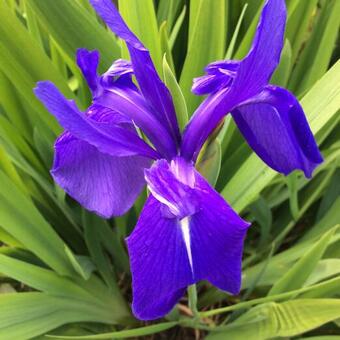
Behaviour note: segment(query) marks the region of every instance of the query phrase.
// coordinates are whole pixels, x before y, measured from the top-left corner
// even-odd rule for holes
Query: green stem
[[[199,315],[197,307],[197,292],[196,285],[194,284],[187,287],[189,288],[187,289],[188,293],[188,297],[189,307],[191,310],[195,319],[199,317]]]

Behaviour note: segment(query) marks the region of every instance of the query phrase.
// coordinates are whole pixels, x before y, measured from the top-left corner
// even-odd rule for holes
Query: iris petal
[[[162,211],[162,203],[150,195],[142,211],[137,224],[133,232],[127,240],[132,275],[133,297],[133,302],[132,306],[135,316],[141,319],[146,320],[155,319],[163,316],[171,310],[184,293],[187,286],[193,283],[193,279],[187,255],[185,244],[179,224],[177,219],[171,218],[164,218]]]
[[[192,92],[198,95],[213,93],[223,88],[230,87],[234,78],[235,78],[240,62],[231,60],[226,60],[224,61],[218,61],[208,64],[206,68],[207,75],[202,76],[194,79],[192,88]]]
[[[284,34],[286,19],[286,9],[284,0],[268,0],[263,8],[252,46],[247,56],[240,62],[231,91],[238,94],[238,101],[241,102],[255,95],[263,89],[268,83],[274,71],[279,63],[281,53],[284,41]]]
[[[54,163],[51,173],[55,181],[72,197],[88,210],[93,211],[105,218],[121,215],[131,208],[137,197],[145,185],[143,174],[145,168],[150,166],[150,160],[139,156],[116,157],[102,153],[96,148],[88,143],[77,138],[66,132],[61,135],[57,140],[55,144],[55,154]]]
[[[248,228],[250,224],[239,217],[225,201],[222,196],[215,191],[203,177],[197,173],[196,176],[196,188],[201,210],[197,213],[190,217],[191,248],[195,281],[202,280],[207,280],[215,286],[232,294],[237,294],[241,286],[241,269],[244,239]]]
[[[169,91],[159,77],[151,59],[150,55],[148,51],[134,34],[130,31],[117,10],[110,0],[91,0],[92,5],[96,11],[102,18],[110,28],[110,29],[127,43],[135,75],[142,93],[151,106],[154,110],[155,115],[158,119],[167,129],[173,137],[174,141],[180,143],[180,135],[175,112],[171,96]]]
[[[293,94],[286,90],[275,86],[267,86],[263,92],[249,100],[248,102],[233,110],[232,114],[238,127],[244,136],[248,143],[264,162],[277,171],[286,175],[296,169],[300,169],[305,172],[306,177],[310,177],[315,167],[322,162],[322,158],[305,116],[302,108]]]
[[[142,95],[129,87],[123,86],[114,86],[109,89],[100,96],[96,98],[95,102],[103,106],[118,112],[132,120],[146,135],[160,153],[166,158],[171,159],[175,152],[177,151],[172,138],[162,124],[156,119],[152,113],[152,109],[146,103]]]
[[[82,48],[77,50],[77,63],[83,74],[85,78],[92,93],[95,94],[98,86],[98,81],[99,77],[97,73],[97,69],[99,64],[99,52],[95,50],[93,51],[89,51],[85,49]]]
[[[225,115],[229,113],[233,108],[262,91],[267,84],[273,72],[278,64],[283,43],[286,15],[286,10],[284,0],[268,0],[264,6],[251,50],[245,58],[239,62],[234,62],[237,67],[236,75],[230,84],[216,92],[212,93],[197,109],[184,132],[181,153],[186,159],[196,159],[197,155],[203,144]],[[207,69],[210,74],[215,74],[214,70],[220,66],[221,62],[218,62]],[[230,74],[225,76],[229,78]]]
[[[163,162],[158,161],[157,169],[150,170],[155,176],[159,175],[159,179],[152,178],[157,197],[151,195],[143,209],[136,227],[127,241],[131,264],[133,283],[133,311],[137,317],[148,320],[160,317],[169,312],[183,294],[187,286],[201,280],[208,280],[219,288],[235,294],[240,290],[241,280],[241,263],[244,238],[249,224],[241,219],[220,196],[192,166],[191,171],[194,177],[185,173],[182,177],[179,171],[183,171],[184,167],[180,163],[181,159],[175,159],[176,164],[167,167]],[[187,216],[173,214],[169,216],[164,208],[168,208],[170,204],[179,204],[173,197],[182,194],[185,202],[188,189],[190,183],[191,201],[196,211],[190,211]],[[189,171],[189,167],[185,167],[185,172]]]
[[[87,118],[84,114],[79,111],[73,101],[67,100],[51,82],[39,82],[34,90],[36,95],[50,112],[55,116],[60,124],[73,135],[78,138],[85,141],[94,146],[101,152],[114,156],[126,156],[138,154],[150,158],[158,158],[159,155],[135,133],[129,130],[119,126],[110,126],[109,132],[106,124],[96,122]]]
[[[158,200],[168,207],[173,217],[183,218],[196,212],[197,205],[195,201],[195,196],[194,189],[187,184],[182,182],[178,179],[176,177],[171,168],[169,163],[165,160],[159,160],[149,169],[145,171],[145,177],[150,191]],[[193,173],[193,168],[189,170]]]

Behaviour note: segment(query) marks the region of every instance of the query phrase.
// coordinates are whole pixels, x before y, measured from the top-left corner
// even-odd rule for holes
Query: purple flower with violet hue
[[[267,164],[278,171],[287,174],[295,169],[302,169],[308,177],[322,159],[301,108],[294,96],[286,90],[267,84],[278,63],[282,46],[286,12],[283,0],[268,0],[263,10],[253,45],[248,55],[242,61],[221,61],[206,66],[207,75],[195,80],[193,90],[197,94],[210,94],[194,114],[182,136],[179,130],[171,95],[155,70],[148,51],[126,25],[110,0],[91,0],[92,5],[113,32],[126,41],[132,62],[118,60],[101,77],[97,73],[99,55],[97,51],[78,50],[77,62],[85,77],[92,92],[93,102],[86,112],[80,112],[73,101],[66,100],[51,82],[39,82],[35,92],[38,97],[66,130],[55,142],[55,158],[51,172],[56,182],[86,208],[106,218],[123,214],[130,208],[146,183],[150,193],[135,228],[127,241],[133,281],[133,312],[138,318],[146,320],[158,318],[168,313],[182,296],[188,286],[200,280],[207,280],[219,288],[237,295],[241,285],[241,266],[243,243],[249,224],[240,218],[224,200],[194,168],[197,156],[203,144],[225,115],[230,112],[250,145]],[[137,133],[136,126],[142,130],[152,145],[145,142]],[[137,79],[138,87],[132,82],[132,74]]]

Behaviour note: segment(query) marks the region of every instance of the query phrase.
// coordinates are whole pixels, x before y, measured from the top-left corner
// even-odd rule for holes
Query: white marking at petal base
[[[193,265],[191,247],[191,242],[189,224],[189,217],[184,217],[180,222],[181,229],[185,244],[189,261],[192,272],[193,272]]]

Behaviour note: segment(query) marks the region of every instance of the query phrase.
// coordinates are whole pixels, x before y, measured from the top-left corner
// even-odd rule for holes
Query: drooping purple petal
[[[232,114],[237,125],[244,136],[248,143],[264,162],[277,171],[286,175],[296,169],[304,171],[306,177],[310,177],[315,167],[322,162],[322,158],[305,116],[302,108],[293,94],[286,90],[275,86],[268,86],[260,94],[254,97],[246,103],[233,110]]]
[[[131,263],[131,268],[133,280],[133,311],[138,318],[146,320],[157,318],[168,313],[183,294],[186,287],[200,280],[208,280],[219,288],[234,294],[239,292],[241,281],[241,263],[244,238],[249,224],[241,219],[228,205],[223,199],[190,164],[185,165],[185,161],[181,159],[176,159],[173,164],[166,166],[163,161],[158,161],[150,171],[154,177],[147,180],[150,188],[150,181],[153,187],[151,191],[156,193],[156,197],[150,196],[141,214],[136,227],[131,235],[127,240]],[[174,214],[169,214],[167,210],[172,205],[178,206],[179,202],[174,200],[174,195],[181,196],[186,203],[188,184],[192,184],[191,191],[191,203],[194,209],[187,212],[187,216],[182,215],[183,209],[178,215],[175,208]],[[194,182],[190,183],[194,174]],[[182,169],[186,172],[181,176]]]
[[[225,201],[209,184],[199,173],[196,173],[196,188],[198,197],[200,201],[200,209],[198,213],[193,215],[189,218],[189,225],[191,240],[191,249],[195,281],[202,280],[207,280],[215,286],[232,294],[236,294],[240,291],[241,283],[241,269],[244,239],[248,228],[250,224],[239,217]]]
[[[95,95],[98,87],[98,83],[99,77],[97,73],[97,69],[99,64],[99,52],[95,50],[94,51],[90,51],[86,49],[82,48],[77,50],[77,64],[84,76],[93,95]]]
[[[180,144],[180,135],[175,112],[174,107],[170,93],[159,77],[151,59],[149,52],[134,34],[130,30],[125,23],[116,8],[110,0],[90,0],[93,7],[114,33],[116,34],[126,42],[128,47],[134,72],[140,88],[144,96],[154,110],[155,115],[161,123],[163,123],[174,139],[175,143]]]
[[[181,150],[181,154],[188,159],[195,159],[201,147],[213,130],[218,125],[225,115],[229,113],[233,108],[262,91],[267,84],[271,76],[278,64],[283,44],[283,40],[286,16],[286,10],[284,0],[267,0],[261,14],[260,22],[257,29],[253,44],[249,53],[243,60],[239,62],[235,76],[231,83],[217,92],[212,93],[198,108],[191,119],[184,133]],[[213,73],[212,68],[209,73]],[[225,76],[229,79],[229,75]]]
[[[127,156],[136,154],[155,159],[160,156],[135,133],[129,130],[119,126],[111,126],[108,132],[106,124],[95,122],[79,111],[73,101],[67,100],[51,82],[45,82],[39,82],[34,90],[36,95],[50,112],[55,116],[60,124],[73,135],[78,138],[85,141],[94,146],[101,152],[114,156]]]
[[[122,215],[132,206],[145,184],[144,175],[144,168],[150,167],[150,160],[139,156],[116,157],[102,153],[95,147],[86,142],[79,139],[66,132],[61,135],[57,140],[55,144],[55,155],[53,167],[51,173],[54,179],[67,193],[81,204],[85,208],[105,218]]]
[[[133,300],[132,306],[134,315],[140,319],[145,320],[155,319],[163,316],[171,310],[184,293],[187,286],[194,283],[181,230],[177,218],[165,218],[163,215],[163,205],[151,195],[150,195],[142,211],[135,229],[127,240],[132,276]]]

